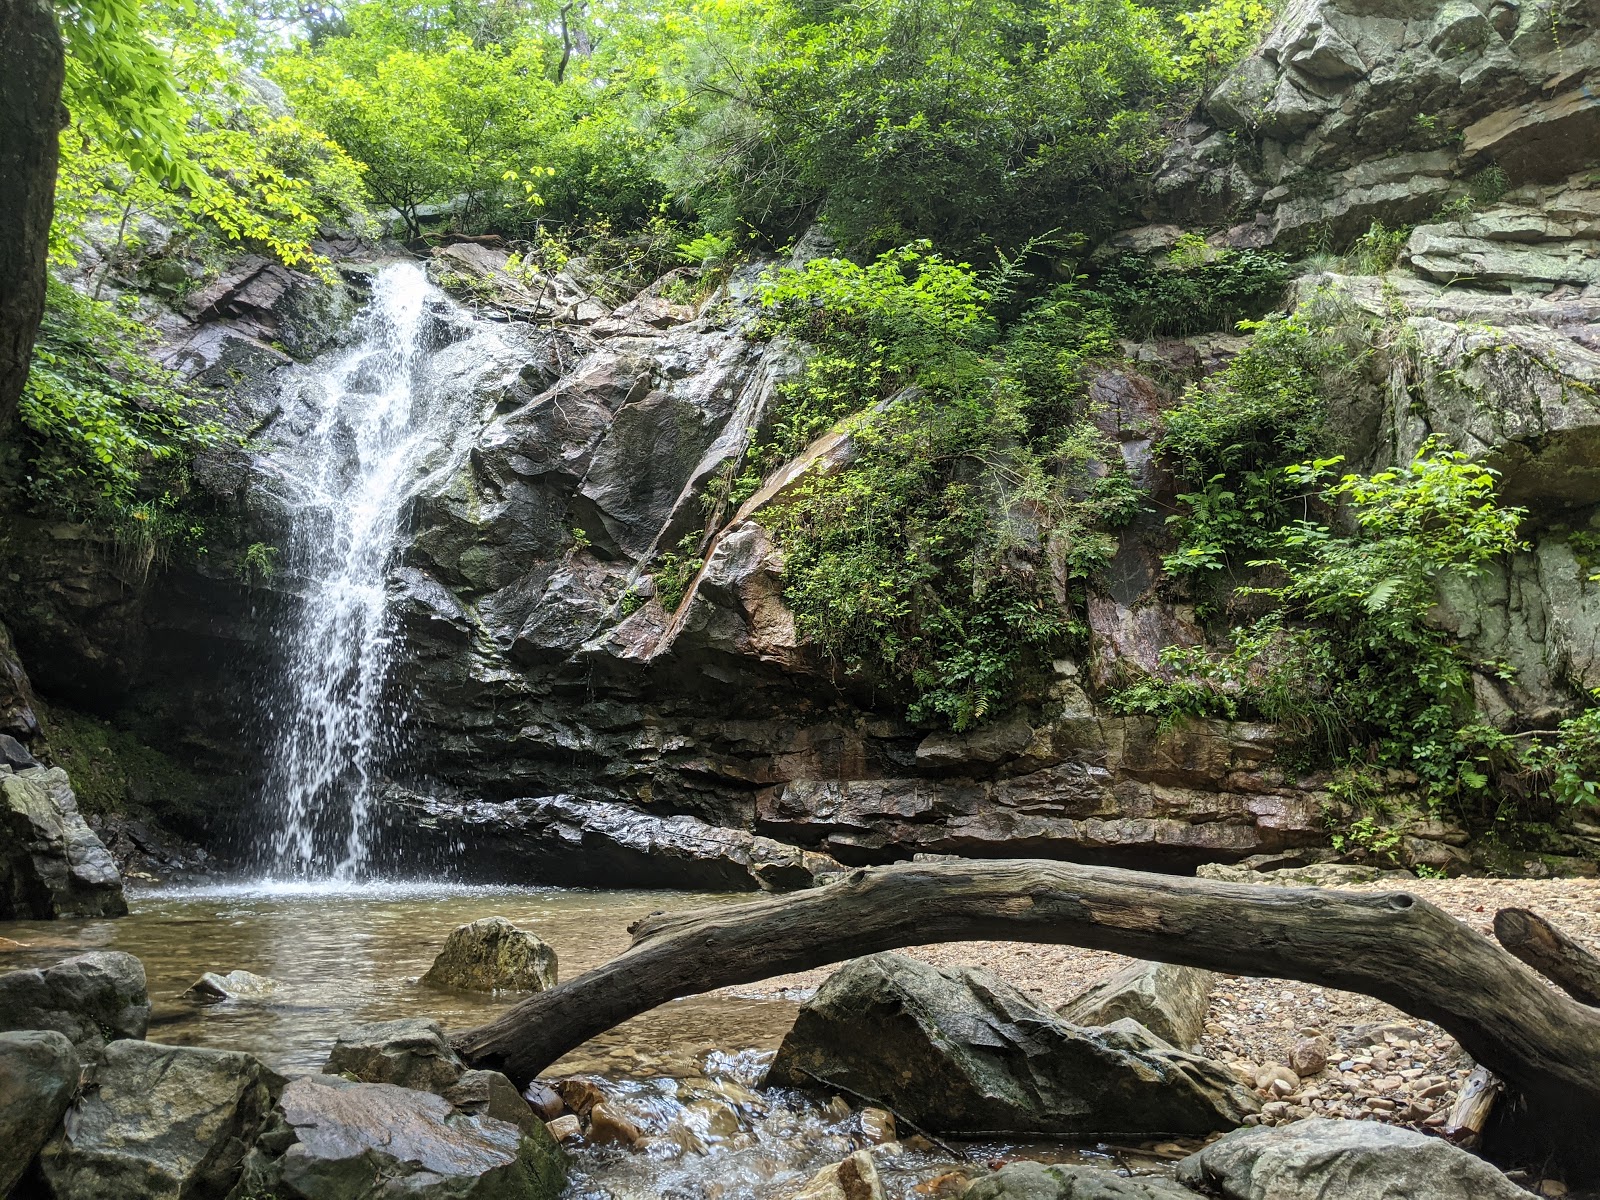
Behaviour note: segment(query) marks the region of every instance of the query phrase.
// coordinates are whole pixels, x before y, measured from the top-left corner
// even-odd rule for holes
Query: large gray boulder
[[[1209,971],[1173,964],[1137,961],[1057,1009],[1058,1014],[1073,1025],[1106,1026],[1127,1018],[1136,1021],[1160,1038],[1180,1048],[1192,1048],[1202,1036],[1215,975]]]
[[[81,1050],[92,1050],[113,1039],[142,1039],[147,1031],[151,1007],[142,963],[132,955],[115,951],[95,951],[69,958],[44,969],[26,969],[0,974],[0,1029],[34,1030],[47,1029],[62,1033]]]
[[[273,1120],[250,1155],[233,1197],[275,1196],[280,1200],[375,1200],[404,1197],[408,1200],[556,1200],[566,1185],[565,1157],[547,1133],[540,1140],[509,1122],[461,1111],[440,1096],[385,1084],[356,1083],[328,1076],[305,1076],[286,1085]]]
[[[1008,1164],[998,1171],[975,1182],[963,1195],[962,1200],[1195,1200],[1194,1193],[1164,1179],[1126,1177],[1107,1170],[1077,1165],[1049,1165],[1023,1160]]]
[[[125,915],[128,910],[119,873],[108,851],[83,820],[65,771],[35,767],[14,772],[0,773],[0,919],[53,919],[63,917],[100,917]]]
[[[236,1182],[244,1157],[256,1138],[283,1081],[250,1054],[123,1040],[107,1044],[92,1087],[69,1111],[62,1131],[40,1152],[41,1171],[53,1195],[63,1200],[102,1197],[134,1200],[220,1200]]]
[[[448,937],[443,949],[422,979],[422,983],[461,990],[492,992],[504,990],[534,992],[545,990],[556,984],[558,967],[556,951],[532,933],[518,928],[503,917],[492,916],[457,927]]]
[[[1176,1049],[1130,1020],[1099,1029],[1074,1027],[987,972],[942,970],[898,954],[881,954],[853,961],[834,974],[802,1009],[769,1070],[768,1083],[796,1087],[832,1087],[874,1097],[919,1125],[946,1132],[1039,1132],[1061,1137],[1195,1135],[1234,1128],[1259,1107],[1252,1094],[1219,1065]]]
[[[72,1043],[55,1031],[0,1032],[0,1196],[6,1196],[56,1128],[72,1100],[79,1082],[80,1062]]]
[[[387,1084],[424,1091],[439,1093],[457,1084],[468,1069],[450,1045],[439,1022],[414,1018],[358,1025],[340,1033],[322,1070],[327,1075],[342,1075],[359,1082]]]
[[[1231,1200],[1405,1200],[1528,1200],[1526,1192],[1484,1161],[1437,1138],[1378,1122],[1310,1118],[1292,1124],[1235,1131],[1179,1162],[1178,1180],[1198,1191]]]

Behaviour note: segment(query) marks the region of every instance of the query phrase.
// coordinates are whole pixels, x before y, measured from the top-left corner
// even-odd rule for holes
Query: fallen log
[[[1499,911],[1493,921],[1496,939],[1511,953],[1558,985],[1574,999],[1587,1006],[1600,1007],[1600,960],[1579,943],[1542,917],[1526,909],[1512,908]]]
[[[524,1086],[563,1054],[603,1031],[669,1000],[896,948],[948,941],[997,940],[1068,944],[1244,975],[1279,977],[1368,994],[1442,1027],[1514,1093],[1533,1130],[1578,1174],[1600,1175],[1600,1151],[1591,1131],[1600,1127],[1600,1013],[1559,994],[1505,950],[1429,903],[1406,892],[1360,893],[1243,885],[1049,861],[1000,860],[914,863],[858,870],[825,887],[734,906],[647,917],[635,925],[633,947],[604,965],[516,1005],[491,1023],[456,1036],[455,1047],[474,1065],[503,1071]]]

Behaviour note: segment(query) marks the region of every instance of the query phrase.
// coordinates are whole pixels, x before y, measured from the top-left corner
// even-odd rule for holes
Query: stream
[[[138,956],[145,966],[153,1007],[151,1041],[246,1050],[285,1075],[319,1071],[339,1030],[354,1023],[425,1015],[455,1029],[481,1022],[511,999],[433,988],[417,982],[455,926],[495,914],[535,933],[557,949],[561,979],[570,978],[627,948],[627,925],[646,913],[749,901],[748,894],[672,893],[327,881],[151,889],[129,892],[131,915],[118,919],[0,922],[0,935],[24,944],[0,956],[3,969],[44,966],[83,949],[118,949]],[[724,991],[679,1000],[616,1027],[560,1060],[547,1075],[594,1077],[648,1136],[644,1152],[585,1146],[575,1150],[571,1200],[779,1200],[817,1170],[865,1144],[857,1117],[842,1103],[759,1086],[767,1063],[792,1021],[799,1001]],[[887,1190],[897,1200],[946,1194],[937,1181],[1019,1153],[1045,1160],[1127,1166],[1139,1172],[1161,1172],[1160,1162],[1133,1153],[1056,1145],[981,1144],[960,1147],[965,1160],[932,1146],[876,1151]],[[279,984],[271,1002],[196,1003],[179,997],[203,972],[239,969],[266,976]]]

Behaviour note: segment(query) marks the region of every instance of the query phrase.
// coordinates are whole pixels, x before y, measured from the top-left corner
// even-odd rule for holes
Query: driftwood
[[[524,1086],[563,1054],[603,1031],[668,1000],[899,947],[958,940],[1000,940],[1069,944],[1237,974],[1288,978],[1370,995],[1442,1027],[1511,1090],[1530,1127],[1580,1175],[1600,1170],[1593,1129],[1600,1128],[1600,1013],[1560,994],[1502,948],[1420,898],[1402,891],[1364,894],[1235,884],[1049,861],[1003,860],[903,864],[860,870],[819,889],[671,916],[653,915],[636,924],[633,947],[606,964],[518,1004],[491,1023],[456,1036],[456,1048],[474,1065],[502,1070]]]
[[[1600,1007],[1600,960],[1579,943],[1538,915],[1526,909],[1510,908],[1497,913],[1494,923],[1495,938],[1511,953],[1557,984],[1577,1001],[1585,1005]]]
[[[1475,1148],[1479,1145],[1503,1086],[1481,1065],[1472,1072],[1458,1094],[1458,1098],[1441,1131],[1444,1137],[1465,1148]]]

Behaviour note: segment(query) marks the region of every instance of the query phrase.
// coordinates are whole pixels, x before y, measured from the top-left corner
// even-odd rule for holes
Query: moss
[[[47,738],[47,756],[51,764],[66,769],[82,811],[89,815],[123,815],[147,817],[164,826],[186,828],[200,823],[203,800],[208,790],[206,781],[164,753],[141,742],[136,737],[97,718],[60,705],[40,702],[37,707]]]

